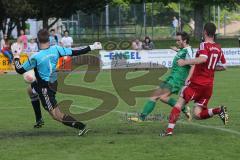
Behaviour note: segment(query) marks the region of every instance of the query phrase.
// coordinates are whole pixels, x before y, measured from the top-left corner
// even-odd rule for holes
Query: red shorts
[[[194,100],[194,103],[198,105],[199,106],[207,107],[209,101],[212,95],[213,86],[203,86],[190,83],[188,86],[184,86],[182,89],[181,94],[180,96],[184,98],[185,102],[187,103]]]

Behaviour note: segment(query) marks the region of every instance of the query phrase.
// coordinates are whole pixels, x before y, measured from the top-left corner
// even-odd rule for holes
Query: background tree
[[[4,11],[3,11],[5,15],[5,20],[4,18],[5,23],[2,24],[6,26],[6,22],[8,25],[7,34],[10,35],[12,31],[16,26],[17,28],[18,35],[20,34],[20,30],[23,29],[25,30],[26,28],[26,20],[36,14],[36,10],[35,12],[32,8],[32,5],[26,0],[20,0],[22,1],[16,0],[1,0],[1,2],[4,7]],[[4,30],[3,30],[4,32],[6,31]]]
[[[0,18],[1,24],[0,28],[5,34],[7,30],[7,35],[10,36],[12,31],[17,26],[18,36],[20,32],[20,29],[24,29],[26,28],[26,24],[25,21],[33,15],[35,14],[35,12],[32,8],[32,7],[28,2],[27,0],[20,0],[22,1],[16,0],[1,0],[0,3],[1,14]]]
[[[189,14],[193,11],[193,18],[195,22],[194,31],[194,36],[196,39],[200,39],[202,36],[202,30],[204,23],[204,17],[209,16],[207,15],[206,14],[206,10],[208,10],[211,6],[215,6],[219,5],[223,8],[226,8],[231,10],[236,8],[237,5],[240,4],[240,1],[238,0],[118,0],[121,1],[129,3],[142,4],[143,2],[148,3],[153,3],[151,2],[158,3],[163,3],[165,7],[161,7],[164,12],[159,11],[157,14],[158,14],[158,17],[163,18],[163,22],[168,22],[168,21],[164,19],[165,12],[166,13],[169,15],[174,15],[174,14],[173,10],[166,6],[171,3],[181,3],[181,7],[185,10],[185,6],[187,9],[186,14],[190,15]],[[186,17],[183,17],[183,20],[186,21]]]
[[[108,1],[102,0],[90,0],[92,1],[86,0],[67,0],[69,1],[63,0],[53,0],[37,1],[33,1],[29,0],[37,14],[36,13],[35,18],[37,18],[37,20],[43,20],[43,27],[48,29],[52,27],[59,19],[60,18],[68,18],[75,13],[80,10],[86,13],[91,13],[96,12],[102,9],[103,9],[107,2]],[[55,18],[55,20],[50,24],[48,24],[49,17],[50,18]]]
[[[0,19],[0,29],[6,34],[6,30],[9,37],[13,29],[17,26],[18,36],[21,29],[26,29],[26,23],[25,23],[27,19],[32,18],[39,20],[43,20],[43,27],[48,29],[52,27],[60,18],[69,18],[73,14],[80,10],[86,13],[90,13],[97,12],[103,9],[107,2],[108,1],[102,0],[67,0],[69,1],[63,0],[47,0],[43,1],[23,0],[0,0],[0,8],[1,12]],[[47,23],[50,18],[55,18],[55,20],[50,24]]]
[[[192,7],[194,14],[195,27],[194,32],[194,37],[198,39],[200,39],[202,36],[202,31],[204,23],[204,15],[206,8],[211,7],[209,6],[219,5],[225,8],[231,9],[235,9],[235,7],[239,4],[240,4],[239,0],[162,0],[163,3],[167,4],[171,2],[175,2],[183,4],[182,5],[183,8],[184,6],[184,4],[188,4]],[[158,1],[160,0],[156,0]]]

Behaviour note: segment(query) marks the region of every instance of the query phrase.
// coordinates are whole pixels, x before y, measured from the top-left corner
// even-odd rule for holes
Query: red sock
[[[219,114],[221,110],[221,108],[217,107],[219,108],[213,108],[212,111],[214,115],[217,114]]]
[[[221,110],[220,108],[214,108],[212,109],[204,109],[200,114],[200,118],[202,119],[206,119],[211,117],[216,114],[219,114]]]
[[[167,130],[167,132],[172,132],[174,128],[175,124],[179,117],[180,113],[181,109],[180,111],[177,107],[173,107],[171,113],[170,112],[169,122]]]
[[[200,118],[203,119],[207,119],[213,116],[211,115],[213,114],[209,113],[209,109],[204,109],[206,110],[202,110],[202,112],[200,114]],[[210,110],[210,112],[211,112],[211,111]]]

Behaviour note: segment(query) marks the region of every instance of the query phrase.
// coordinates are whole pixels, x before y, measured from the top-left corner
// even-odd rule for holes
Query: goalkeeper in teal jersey
[[[195,58],[192,48],[189,45],[189,35],[185,32],[178,32],[176,35],[176,44],[178,45],[179,49],[175,47],[171,48],[176,51],[177,51],[177,53],[173,60],[173,63],[170,75],[159,85],[159,87],[152,95],[145,105],[139,117],[130,117],[129,120],[139,122],[144,121],[147,116],[148,115],[152,112],[155,107],[157,99],[158,100],[159,100],[173,107],[175,106],[176,102],[175,98],[169,97],[173,94],[178,94],[181,89],[188,81],[194,68],[194,66],[187,65],[185,66],[180,67],[177,62],[180,59],[190,59]],[[191,109],[183,107],[182,111],[190,121],[191,118],[190,110]]]
[[[67,126],[78,129],[79,131],[79,136],[82,136],[88,132],[88,130],[85,124],[79,121],[70,115],[65,113],[60,109],[60,105],[57,103],[56,96],[58,83],[57,80],[57,64],[60,57],[69,56],[79,56],[87,53],[94,50],[99,50],[103,48],[100,42],[96,42],[92,45],[90,45],[84,48],[78,49],[65,48],[57,45],[50,46],[49,37],[49,33],[47,29],[42,29],[38,31],[37,37],[38,37],[40,51],[32,55],[29,60],[22,64],[20,62],[20,52],[14,46],[14,53],[13,51],[14,58],[14,62],[16,73],[23,74],[30,70],[34,69],[34,74],[36,79],[31,85],[30,94],[38,95],[41,102],[45,110],[47,110],[52,118],[57,121],[62,123]]]

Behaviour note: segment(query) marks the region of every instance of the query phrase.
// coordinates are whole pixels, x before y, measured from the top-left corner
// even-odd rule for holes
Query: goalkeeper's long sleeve
[[[26,72],[26,71],[21,64],[20,60],[18,59],[20,58],[14,58],[14,63],[15,69],[18,74],[22,74]]]
[[[91,52],[91,50],[90,46],[88,46],[82,49],[76,50],[72,50],[72,56],[76,56],[88,53],[90,50]]]

